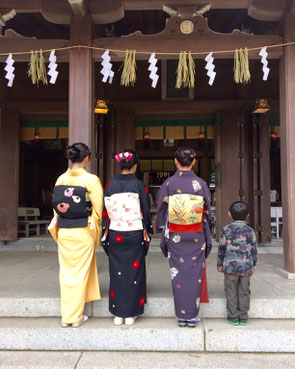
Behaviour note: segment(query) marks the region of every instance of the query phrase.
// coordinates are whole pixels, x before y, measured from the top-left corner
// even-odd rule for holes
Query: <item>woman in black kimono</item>
[[[104,235],[102,239],[102,244],[109,257],[110,286],[109,291],[109,310],[115,316],[114,321],[114,325],[121,325],[125,321],[125,325],[133,325],[136,317],[143,314],[146,301],[146,280],[145,257],[147,253],[150,239],[149,234],[153,233],[153,230],[150,211],[150,200],[148,192],[143,183],[135,177],[138,161],[137,154],[131,150],[126,150],[115,156],[116,161],[120,163],[121,173],[114,178],[106,185],[105,192],[103,218],[103,229]]]
[[[205,260],[209,254],[212,246],[210,228],[211,217],[210,202],[210,192],[205,182],[195,174],[192,168],[195,163],[196,154],[193,149],[186,147],[180,147],[175,154],[175,161],[178,171],[164,182],[158,194],[157,213],[157,229],[163,228],[161,247],[164,255],[168,256],[170,267],[175,307],[175,311],[179,326],[195,327],[199,320],[198,315],[200,302],[208,302],[206,285]],[[203,295],[207,297],[202,299]]]

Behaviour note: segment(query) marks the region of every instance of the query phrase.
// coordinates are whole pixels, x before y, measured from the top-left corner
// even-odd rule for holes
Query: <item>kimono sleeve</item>
[[[226,252],[226,246],[227,244],[225,234],[223,229],[220,235],[217,259],[217,270],[219,271],[223,271],[223,264]]]
[[[166,226],[168,215],[168,204],[165,200],[166,197],[167,199],[168,193],[168,186],[166,180],[161,187],[157,195],[157,212],[156,229],[160,229]]]
[[[143,216],[143,221],[145,229],[148,234],[153,234],[152,216],[151,215],[150,211],[151,205],[150,197],[146,188],[142,182],[139,182],[140,194],[140,204]]]
[[[256,236],[254,230],[252,230],[251,248],[251,252],[250,252],[253,262],[253,266],[255,267],[257,263],[257,245]]]
[[[53,217],[48,227],[48,230],[55,241],[57,244],[58,242],[58,230],[57,223],[59,215],[58,215],[54,209],[53,210]],[[62,180],[63,176],[60,176],[57,180],[55,184],[55,187],[63,182]]]
[[[97,246],[99,246],[101,234],[102,218],[103,196],[103,191],[100,180],[97,176],[94,176],[94,179],[91,184],[90,188],[87,188],[89,194],[89,198],[91,202],[92,206],[92,214],[94,222],[95,236],[97,244]]]
[[[211,194],[209,189],[206,183],[204,181],[203,185],[204,195],[204,212],[203,217],[204,233],[206,245],[205,255],[206,259],[208,257],[210,253],[212,248],[211,231],[210,227],[211,225],[211,203],[210,205],[211,199]]]

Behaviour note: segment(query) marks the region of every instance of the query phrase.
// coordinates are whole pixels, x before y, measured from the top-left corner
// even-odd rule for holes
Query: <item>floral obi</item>
[[[203,196],[201,196],[190,194],[176,194],[169,196],[168,206],[168,210],[169,232],[202,232],[202,226],[204,205],[204,201]]]
[[[130,231],[143,230],[143,223],[142,221],[143,217],[141,211],[140,205],[139,194],[135,193],[126,192],[124,193],[117,193],[105,198],[105,205],[110,221],[109,229],[117,231]]]

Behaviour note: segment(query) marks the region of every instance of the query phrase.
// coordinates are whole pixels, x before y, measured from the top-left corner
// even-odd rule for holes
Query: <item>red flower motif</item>
[[[110,291],[111,298],[114,298],[115,295],[113,290]]]
[[[132,268],[134,269],[138,269],[140,265],[140,262],[136,260],[136,262],[135,260],[132,264]]]
[[[105,188],[106,190],[108,188],[110,183],[108,182],[107,181]]]
[[[145,299],[143,298],[141,298],[139,302],[139,303],[142,307],[145,303]]]
[[[144,187],[144,191],[145,191],[147,195],[148,193],[148,191],[146,187]]]
[[[115,238],[115,239],[117,243],[121,243],[123,240],[123,239],[122,235],[117,235]]]
[[[102,213],[102,217],[105,218],[108,216],[107,210],[104,210]]]

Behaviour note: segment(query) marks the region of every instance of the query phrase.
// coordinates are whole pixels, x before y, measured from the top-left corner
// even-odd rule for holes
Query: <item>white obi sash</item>
[[[105,198],[105,205],[110,221],[109,229],[117,231],[132,231],[143,230],[143,223],[142,221],[143,217],[141,213],[140,205],[139,194],[135,193],[126,192],[124,193],[117,193]]]

